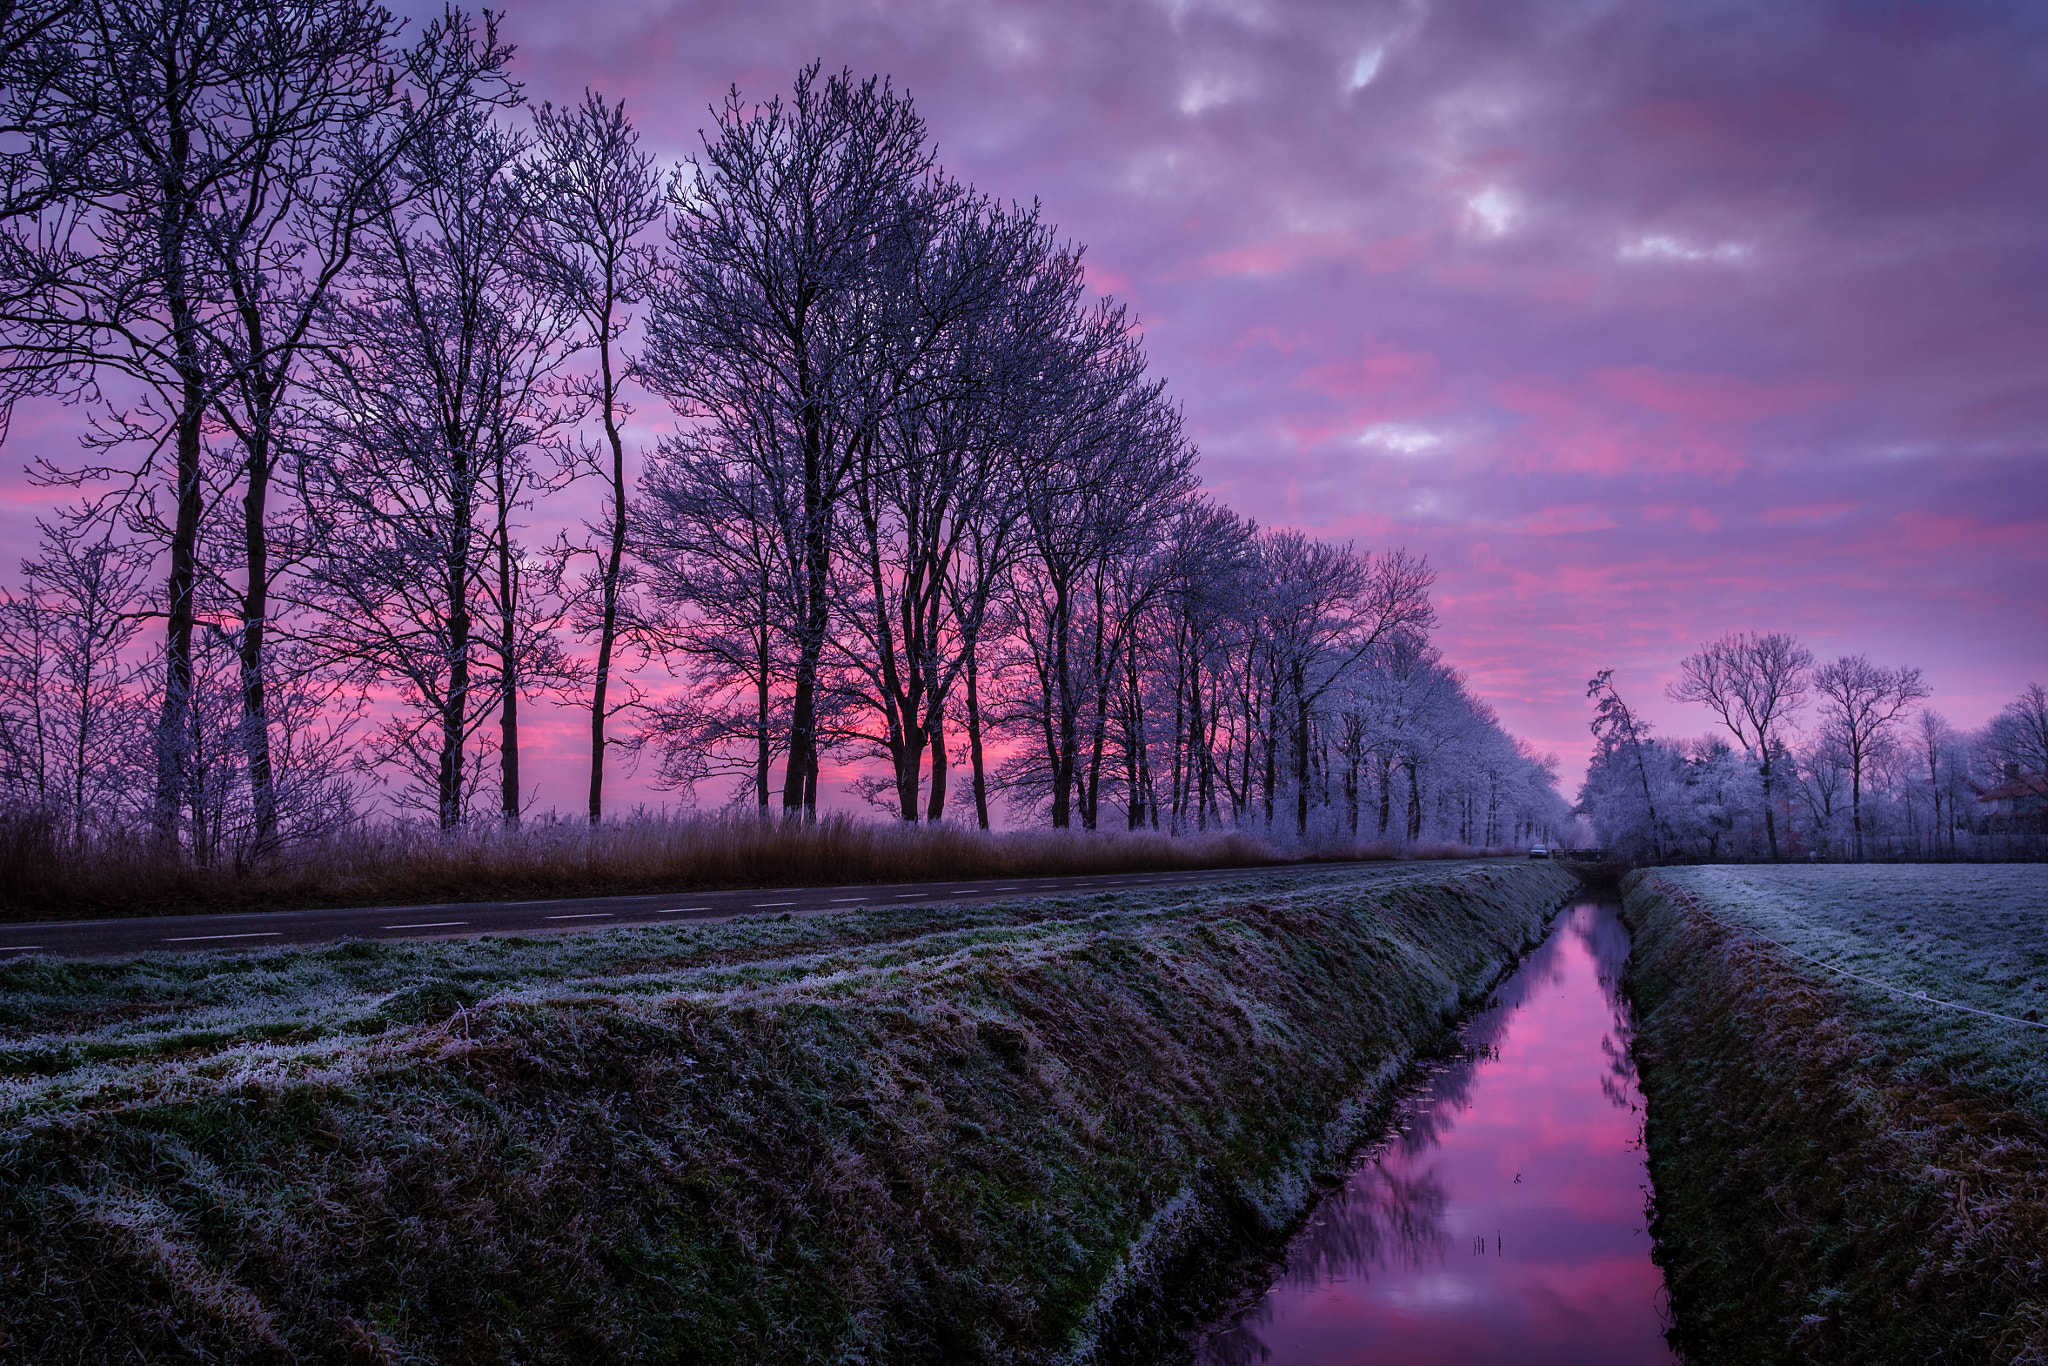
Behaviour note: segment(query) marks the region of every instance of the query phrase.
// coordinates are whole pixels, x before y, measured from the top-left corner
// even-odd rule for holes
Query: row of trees
[[[1924,703],[1932,694],[1917,668],[1880,666],[1858,654],[1818,664],[1811,652],[1787,633],[1728,634],[1683,659],[1668,698],[1704,706],[1724,730],[1696,739],[1662,739],[1616,689],[1609,670],[1588,682],[1596,747],[1579,803],[1603,841],[1629,856],[1643,858],[1973,857],[2037,851],[2048,845],[2048,690],[2032,684],[1979,732],[1960,732]]]
[[[997,799],[1059,825],[1216,826],[1492,842],[1552,830],[1564,816],[1546,765],[1517,746],[1428,646],[1430,574],[1420,561],[1256,528],[1199,493],[1192,445],[1122,306],[1087,290],[1080,254],[1029,206],[996,202],[945,174],[911,102],[883,81],[801,72],[790,95],[753,106],[730,94],[691,160],[664,176],[617,104],[524,107],[491,21],[451,12],[414,36],[366,0],[20,0],[0,42],[0,399],[61,399],[92,415],[84,463],[39,459],[36,477],[75,495],[0,608],[0,788],[74,842],[135,827],[197,859],[257,859],[356,816],[365,776],[448,829],[482,814],[516,824],[532,793],[520,774],[522,708],[548,697],[587,710],[590,820],[602,818],[607,763],[621,748],[645,756],[665,787],[722,782],[738,802],[812,814],[828,759],[852,766],[856,790],[907,821],[945,817],[952,768],[966,766],[979,823]],[[630,449],[634,395],[667,406],[677,424],[648,451]],[[576,484],[599,489],[594,516],[547,537]]]

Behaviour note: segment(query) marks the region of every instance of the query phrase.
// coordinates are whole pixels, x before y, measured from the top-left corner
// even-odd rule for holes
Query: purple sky
[[[763,97],[785,88],[805,60],[890,74],[914,96],[952,172],[997,195],[1042,199],[1048,217],[1088,248],[1093,281],[1136,304],[1155,364],[1185,406],[1210,488],[1260,521],[1425,552],[1437,568],[1443,647],[1515,732],[1559,753],[1574,787],[1588,746],[1583,680],[1602,666],[1668,730],[1704,731],[1706,713],[1661,700],[1679,655],[1729,629],[1790,629],[1817,650],[1922,666],[1952,721],[1974,727],[2048,668],[2048,242],[2048,8],[1964,3],[1199,3],[767,0],[714,4],[507,2],[520,75],[534,99],[575,100],[585,84],[624,98],[657,153],[683,154],[728,83]],[[574,805],[573,725],[544,803]],[[10,444],[16,465],[34,440],[27,421]]]

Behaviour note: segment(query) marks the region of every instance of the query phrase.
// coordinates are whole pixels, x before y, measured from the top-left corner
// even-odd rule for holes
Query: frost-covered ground
[[[1683,888],[1737,929],[1752,929],[1797,951],[1907,992],[2024,1019],[2048,1022],[2048,864],[1954,865],[1709,866],[1656,870],[1656,878]],[[1857,1002],[1875,1031],[1959,1081],[2008,1089],[2037,1113],[2048,1114],[2048,1030],[1986,1018],[1882,990],[1795,960]]]
[[[367,1036],[394,1035],[481,1003],[552,1003],[586,994],[651,1002],[680,999],[708,1005],[747,993],[764,1002],[806,990],[837,994],[851,974],[900,973],[994,946],[1035,944],[1080,925],[1095,934],[1254,895],[1267,899],[1335,889],[1378,893],[1490,868],[1479,863],[1401,863],[1222,882],[1198,890],[1074,894],[955,906],[939,903],[820,916],[745,915],[728,922],[635,928],[572,935],[500,936],[405,942],[348,941],[330,946],[196,954],[151,953],[119,961],[68,961],[33,956],[0,964],[0,1118],[16,1118],[51,1098],[129,1081],[138,1065],[149,1066],[153,1084],[191,1072],[211,1079],[231,1070],[303,1074],[363,1048]]]
[[[1394,1079],[1534,936],[1577,881],[1556,864],[1499,861],[1313,870],[1209,886],[576,935],[78,963],[43,959],[0,965],[0,1361],[325,1360],[353,1345],[364,1359],[450,1361],[962,1361],[1151,1360],[1169,1345],[1175,1312],[1235,1290],[1233,1255],[1285,1226],[1315,1191],[1313,1176],[1361,1136]]]

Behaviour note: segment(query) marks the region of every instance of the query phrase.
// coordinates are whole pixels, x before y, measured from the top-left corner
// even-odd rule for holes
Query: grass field
[[[0,1359],[147,1360],[1023,1362],[1153,1360],[1206,1295],[1231,1289],[1232,1250],[1273,1238],[1308,1201],[1316,1173],[1365,1132],[1388,1085],[1533,937],[1577,882],[1552,865],[1496,862],[1308,871],[1236,885],[514,939],[0,966]]]
[[[1907,992],[2034,1022],[2048,1021],[2048,864],[2000,865],[1839,865],[1814,867],[1714,866],[1658,870],[1657,880],[1690,893],[1737,930],[1752,930],[1802,954]],[[1899,1056],[1951,1080],[2008,1093],[2048,1117],[2048,1028],[2032,1029],[1934,1005],[1788,959],[1785,964],[1830,984],[1851,1002],[1863,1027],[1892,1045]]]
[[[1625,913],[1636,935],[1629,983],[1638,1008],[1637,1062],[1648,1105],[1647,1143],[1656,1190],[1654,1230],[1676,1317],[1676,1340],[1698,1366],[1814,1361],[2039,1363],[2048,1360],[2048,1031],[1941,1007],[1904,991],[2018,1018],[2048,1013],[2048,869],[2039,865],[1648,869],[1625,880]],[[1849,979],[1830,967],[1846,968],[1899,991]]]

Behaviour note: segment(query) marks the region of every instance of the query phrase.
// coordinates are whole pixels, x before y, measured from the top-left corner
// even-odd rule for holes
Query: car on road
[[[1551,857],[1551,853],[1547,846],[1537,845],[1530,848],[1528,857],[1532,859],[1547,859]]]

